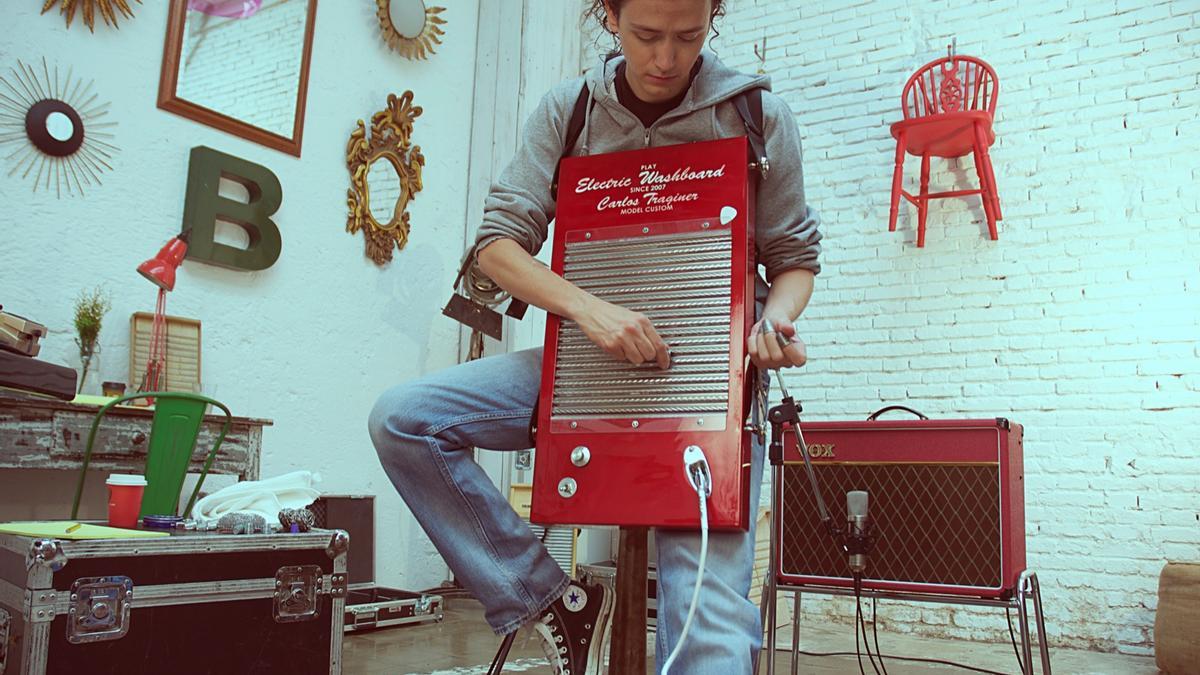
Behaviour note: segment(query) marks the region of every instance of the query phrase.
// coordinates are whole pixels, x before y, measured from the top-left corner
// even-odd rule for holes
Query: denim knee
[[[377,400],[368,417],[368,430],[378,453],[395,450],[395,444],[387,442],[397,435],[421,435],[420,430],[427,425],[419,418],[423,408],[422,402],[426,399],[410,382],[392,387],[384,392]]]

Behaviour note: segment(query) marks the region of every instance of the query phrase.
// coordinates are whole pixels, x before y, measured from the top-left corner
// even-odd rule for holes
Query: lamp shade
[[[145,261],[137,267],[137,271],[143,276],[162,289],[169,291],[173,290],[175,282],[177,267],[182,263],[187,251],[187,234],[183,233],[172,239],[152,258]]]

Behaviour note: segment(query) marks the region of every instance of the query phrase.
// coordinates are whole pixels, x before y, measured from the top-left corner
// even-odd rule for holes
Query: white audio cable
[[[671,666],[680,652],[691,625],[699,599],[706,560],[708,541],[708,530],[706,501],[712,491],[711,475],[705,455],[700,447],[693,445],[685,449],[683,457],[686,477],[698,495],[701,529],[701,549],[698,564],[698,571],[690,605],[681,634],[674,648],[664,664],[662,675],[668,675]]]

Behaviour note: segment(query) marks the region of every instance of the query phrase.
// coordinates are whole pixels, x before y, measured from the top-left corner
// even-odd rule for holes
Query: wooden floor
[[[388,628],[370,632],[349,634],[345,639],[343,672],[347,675],[483,675],[500,641],[485,623],[479,605],[469,600],[452,600],[442,622]],[[946,659],[999,672],[1016,674],[1020,672],[1011,644],[941,640],[879,632],[880,645],[885,655]],[[1152,658],[1060,649],[1051,650],[1053,673],[1067,675],[1157,675]],[[855,651],[853,633],[841,626],[802,626],[802,649],[815,652]],[[536,637],[522,634],[513,645],[504,673],[551,674]],[[800,656],[796,673],[826,675],[859,673],[855,656]],[[910,662],[889,658],[884,662],[890,675],[971,672],[947,666]],[[777,642],[782,652],[777,655],[777,674],[790,674],[791,631],[783,628]],[[648,641],[647,674],[653,671],[653,643]],[[863,666],[868,675],[874,673],[864,655]],[[766,673],[765,663],[759,673]]]

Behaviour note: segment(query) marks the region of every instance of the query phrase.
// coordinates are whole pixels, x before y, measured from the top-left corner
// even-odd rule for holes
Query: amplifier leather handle
[[[902,410],[911,413],[922,420],[928,420],[929,418],[920,412],[908,407],[901,405],[891,405],[880,409],[871,414],[867,417],[867,421],[875,421],[883,413],[894,410]]]

